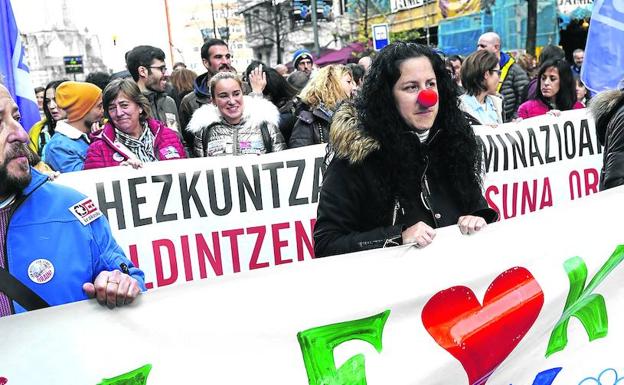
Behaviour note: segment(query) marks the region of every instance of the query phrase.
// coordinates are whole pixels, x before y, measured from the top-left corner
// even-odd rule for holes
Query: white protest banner
[[[489,205],[499,213],[501,219],[506,219],[583,197],[598,191],[599,173],[602,163],[602,148],[597,139],[594,122],[585,109],[564,112],[560,117],[544,115],[515,123],[505,124],[495,128],[481,126],[474,129],[484,149],[484,162],[486,171],[485,186],[485,196]]]
[[[148,291],[130,307],[111,310],[89,301],[0,318],[0,375],[10,385],[52,384],[94,384],[151,364],[151,373],[144,368],[130,374],[135,384],[244,384],[427,385],[503,384],[524,385],[615,385],[613,368],[622,376],[624,369],[618,352],[624,340],[624,304],[623,283],[624,235],[620,227],[624,212],[624,188],[620,188],[493,225],[472,236],[462,236],[454,226],[440,230],[435,242],[423,250],[405,246],[332,257]],[[112,380],[101,384],[121,384]]]
[[[128,167],[109,168],[62,175],[58,182],[74,187],[92,198],[108,218],[115,237],[130,258],[146,272],[148,288],[302,261],[313,256],[312,234],[321,182],[324,152],[318,147],[307,147],[263,156],[217,157],[170,161],[146,164],[143,169],[135,170]]]
[[[109,220],[115,237],[130,258],[145,271],[148,288],[159,287],[189,281],[269,267],[312,259],[313,252],[312,235],[319,195],[325,146],[317,145],[260,156],[220,157],[150,163],[140,170],[123,167],[95,170],[61,175],[58,182],[74,187],[91,197]],[[584,110],[565,113],[558,118],[544,116],[496,128],[482,127],[476,128],[479,140],[483,143],[487,173],[485,180],[485,196],[491,206],[505,219],[568,201],[597,191],[598,169],[602,161],[593,123]]]

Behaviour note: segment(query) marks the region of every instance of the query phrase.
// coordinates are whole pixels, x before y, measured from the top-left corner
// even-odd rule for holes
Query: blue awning
[[[560,8],[558,15],[560,22],[560,29],[566,29],[569,23],[574,20],[583,20],[591,18],[591,16],[593,9],[593,4],[588,4],[579,6],[570,11],[566,12],[562,12]]]

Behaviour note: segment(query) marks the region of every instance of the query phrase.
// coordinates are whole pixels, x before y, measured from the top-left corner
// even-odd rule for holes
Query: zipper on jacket
[[[421,200],[424,206],[431,214],[437,229],[439,225],[433,206],[431,196],[431,192],[428,183],[427,175],[426,174],[428,169],[429,163],[429,158],[425,154],[425,167],[423,173],[421,177],[421,190],[420,197],[421,195]]]
[[[239,155],[240,151],[239,145],[240,146],[238,139],[238,125],[236,126],[232,126],[233,132],[233,144],[232,142],[233,149],[232,154],[235,155]]]

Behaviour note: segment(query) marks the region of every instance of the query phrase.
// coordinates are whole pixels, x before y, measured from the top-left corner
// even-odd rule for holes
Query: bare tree
[[[276,0],[267,0],[250,6],[239,11],[245,18],[248,39],[261,39],[269,42],[275,45],[277,53],[277,64],[282,63],[282,49],[284,40],[286,36],[291,30],[291,20],[289,16],[292,9],[287,2],[280,2]]]

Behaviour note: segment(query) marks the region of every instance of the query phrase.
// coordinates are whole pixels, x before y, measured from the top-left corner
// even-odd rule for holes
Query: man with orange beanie
[[[44,155],[45,162],[57,171],[68,172],[82,170],[90,140],[88,136],[94,123],[100,122],[103,117],[102,90],[98,87],[90,83],[69,81],[61,84],[56,90],[56,102],[59,108],[63,109],[67,114],[67,119],[57,122],[56,133],[45,148]]]

